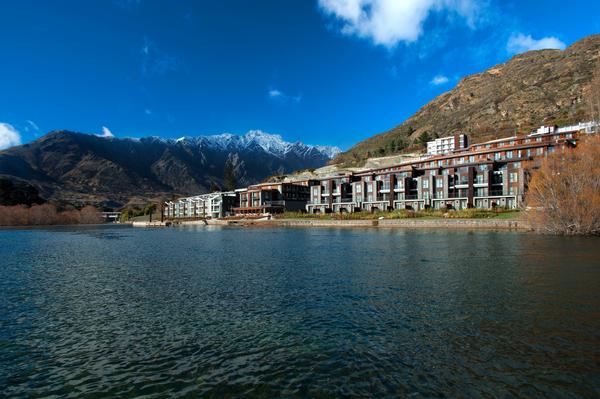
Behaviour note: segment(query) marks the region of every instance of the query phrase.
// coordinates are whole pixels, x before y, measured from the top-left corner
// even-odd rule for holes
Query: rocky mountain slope
[[[227,134],[215,136],[185,137],[175,140],[167,140],[158,138],[126,139],[108,138],[65,131],[55,131],[34,142],[0,152],[0,179],[28,183],[37,189],[42,198],[73,203],[91,203],[114,207],[126,204],[132,197],[141,200],[161,196],[190,195],[208,192],[213,185],[222,186],[225,167],[232,169],[239,187],[258,182],[271,175],[286,173],[300,169],[321,167],[340,152],[336,147],[311,146],[299,142],[291,143],[283,141],[280,136],[253,131],[241,136]]]
[[[586,102],[594,72],[599,68],[600,50],[600,35],[593,35],[579,41],[564,50],[543,50],[527,52],[516,56],[507,62],[493,67],[484,72],[465,77],[451,90],[435,98],[402,124],[386,132],[374,136],[355,145],[351,149],[335,158],[334,163],[357,164],[369,157],[387,155],[422,148],[427,138],[441,137],[461,132],[469,134],[473,142],[513,135],[517,132],[526,133],[542,124],[562,124],[575,123],[589,118]]]

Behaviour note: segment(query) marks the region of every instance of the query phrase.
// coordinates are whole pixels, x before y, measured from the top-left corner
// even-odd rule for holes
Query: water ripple
[[[0,231],[0,396],[11,397],[270,397],[597,397],[600,392],[599,341],[600,317],[600,254],[597,240],[541,237],[520,233],[345,230],[176,228],[159,230],[140,230],[110,227]]]

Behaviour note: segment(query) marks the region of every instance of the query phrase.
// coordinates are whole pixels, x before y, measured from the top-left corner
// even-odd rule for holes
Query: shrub
[[[533,174],[526,197],[526,202],[528,209],[525,216],[534,229],[546,233],[568,235],[600,235],[600,137],[596,135],[581,141],[576,149],[568,149],[548,155],[537,172]]]
[[[39,205],[35,204],[30,207],[25,205],[7,206],[0,206],[0,225],[7,226],[47,225],[70,224],[88,224],[101,223],[103,219],[99,211],[95,208],[91,206],[87,206],[79,210],[71,208],[60,210],[53,204],[45,204]]]

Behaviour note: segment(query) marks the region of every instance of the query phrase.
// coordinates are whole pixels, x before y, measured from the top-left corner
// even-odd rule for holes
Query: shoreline
[[[409,219],[387,219],[365,220],[330,220],[308,219],[282,219],[260,220],[245,219],[237,220],[208,220],[208,224],[203,221],[183,221],[176,224],[181,226],[190,225],[208,225],[250,227],[303,227],[326,228],[336,227],[347,228],[385,228],[389,229],[398,228],[428,228],[457,229],[490,230],[533,231],[527,222],[517,219],[427,219],[411,218]]]

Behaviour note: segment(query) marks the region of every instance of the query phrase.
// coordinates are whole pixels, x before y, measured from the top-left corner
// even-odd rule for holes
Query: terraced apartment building
[[[310,188],[310,199],[306,207],[308,213],[370,211],[401,209],[451,209],[503,207],[513,209],[523,206],[524,197],[531,172],[536,169],[547,154],[575,146],[579,135],[592,133],[594,126],[591,122],[562,128],[544,126],[529,135],[513,137],[474,144],[467,148],[389,167],[321,179]]]
[[[232,208],[237,205],[237,197],[235,192],[214,192],[216,193],[205,194],[189,197],[181,198],[175,201],[168,201],[164,204],[163,215],[165,219],[202,219],[209,218],[213,219],[220,218],[227,216],[232,213]]]
[[[239,200],[239,205],[233,208],[233,212],[237,215],[248,215],[271,214],[281,213],[285,211],[304,211],[309,198],[309,186],[313,181],[305,180],[307,181],[272,183],[263,183],[250,186],[246,188],[236,190]]]

